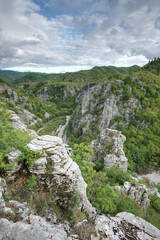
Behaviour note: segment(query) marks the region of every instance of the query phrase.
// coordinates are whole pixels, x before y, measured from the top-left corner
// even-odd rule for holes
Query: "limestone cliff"
[[[106,128],[110,127],[114,127],[114,125],[111,121],[115,119],[115,117],[121,117],[121,124],[126,124],[130,116],[135,113],[135,108],[140,107],[137,99],[132,97],[126,101],[122,100],[123,93],[123,89],[120,90],[119,94],[114,94],[112,91],[112,85],[102,82],[96,85],[89,85],[84,87],[79,93],[76,98],[76,102],[78,103],[78,107],[73,118],[72,123],[73,134],[76,136],[79,136],[79,131],[81,135],[83,135],[90,130],[94,133],[93,126],[94,124],[101,131]]]
[[[36,94],[37,97],[43,100],[48,100],[46,101],[54,99],[59,98],[60,95],[63,100],[63,98],[66,99],[68,97],[72,97],[76,95],[79,90],[78,88],[71,85],[72,86],[68,85],[64,86],[53,85],[49,85],[39,90],[38,91]],[[32,93],[32,89],[29,89],[29,92]]]

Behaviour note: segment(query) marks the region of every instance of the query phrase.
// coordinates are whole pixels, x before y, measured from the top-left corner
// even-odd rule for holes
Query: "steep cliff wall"
[[[96,85],[89,85],[84,87],[79,93],[76,98],[76,102],[79,104],[74,115],[72,122],[72,129],[74,136],[78,136],[82,135],[83,136],[87,135],[87,132],[92,131],[93,134],[98,133],[94,126],[101,131],[109,127],[115,128],[116,120],[114,124],[113,120],[117,117],[122,124],[128,124],[130,116],[135,113],[135,109],[140,107],[139,103],[137,99],[133,97],[125,101],[123,99],[123,89],[119,90],[119,94],[114,94],[112,90],[112,85],[103,82]],[[128,90],[132,92],[132,89]]]

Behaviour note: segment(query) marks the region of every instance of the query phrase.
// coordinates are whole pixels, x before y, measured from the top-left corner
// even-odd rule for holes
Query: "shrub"
[[[113,186],[117,184],[122,185],[123,185],[125,181],[131,181],[131,179],[128,173],[123,171],[122,169],[114,166],[114,167],[104,169],[105,172],[111,185]]]
[[[33,174],[27,181],[28,185],[27,186],[31,191],[35,188],[37,183],[36,178],[35,174],[34,176]]]

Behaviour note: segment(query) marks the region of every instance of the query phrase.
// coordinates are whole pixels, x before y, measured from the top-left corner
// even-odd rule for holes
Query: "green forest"
[[[91,70],[81,71],[75,73],[55,74],[48,74],[32,73],[20,75],[12,72],[6,73],[0,72],[1,77],[0,82],[0,86],[8,86],[12,89],[17,92],[18,96],[23,96],[27,99],[25,103],[21,100],[13,101],[6,90],[0,97],[0,171],[2,176],[9,170],[13,169],[13,165],[9,164],[7,159],[7,155],[13,147],[20,150],[22,154],[18,161],[22,161],[26,165],[32,165],[40,153],[32,154],[26,147],[27,143],[32,139],[27,132],[22,132],[13,128],[10,121],[11,115],[9,110],[12,110],[18,114],[23,102],[23,108],[29,111],[36,116],[38,120],[35,125],[30,125],[27,127],[36,130],[43,128],[39,133],[41,135],[50,134],[57,129],[59,125],[65,124],[66,116],[71,116],[67,129],[67,136],[69,140],[69,146],[73,147],[72,159],[79,165],[83,177],[87,184],[87,195],[92,204],[103,213],[114,216],[119,212],[128,211],[147,220],[160,229],[160,199],[155,195],[150,196],[151,203],[145,212],[133,199],[126,195],[122,195],[115,190],[114,186],[122,186],[125,181],[130,181],[134,187],[137,183],[130,177],[144,171],[153,170],[160,167],[160,59],[158,58],[150,62],[143,67],[134,66],[126,68],[117,68],[112,66],[106,67],[95,67]],[[107,169],[100,165],[99,159],[94,163],[88,161],[88,158],[93,154],[90,141],[94,140],[99,133],[96,123],[90,125],[90,130],[84,136],[79,128],[76,135],[72,128],[72,121],[75,115],[78,105],[76,101],[76,96],[68,96],[64,98],[64,92],[67,86],[75,87],[77,94],[84,88],[101,82],[110,83],[111,87],[110,95],[121,95],[120,101],[125,104],[130,99],[134,97],[138,100],[139,106],[135,109],[135,113],[130,115],[129,119],[117,116],[111,120],[110,126],[116,124],[115,129],[121,131],[126,138],[124,145],[125,154],[128,160],[129,167],[127,172],[123,172],[120,168],[114,167]],[[40,99],[36,96],[44,87],[48,87],[49,94],[53,97],[48,100]],[[96,111],[94,114],[99,117],[100,112]],[[45,117],[45,112],[49,113],[49,118]],[[121,80],[121,83],[116,82],[117,78]],[[150,187],[147,181],[143,183]]]

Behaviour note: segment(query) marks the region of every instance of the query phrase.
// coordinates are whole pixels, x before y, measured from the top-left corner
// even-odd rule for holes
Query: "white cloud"
[[[72,1],[68,0],[62,0],[36,1],[43,4],[46,14],[41,15],[42,5],[39,6],[31,0],[6,0],[0,2],[0,20],[1,24],[0,31],[0,68],[13,68],[27,70],[35,70],[35,67],[42,70],[60,69],[59,71],[70,69],[86,68],[97,65],[109,65],[128,66],[134,64],[144,65],[150,58],[160,55],[160,23],[159,12],[160,2],[157,0],[148,1],[150,0],[115,0],[111,1],[107,0],[86,0],[81,1],[77,0]],[[47,18],[47,9],[54,13],[52,17]]]

